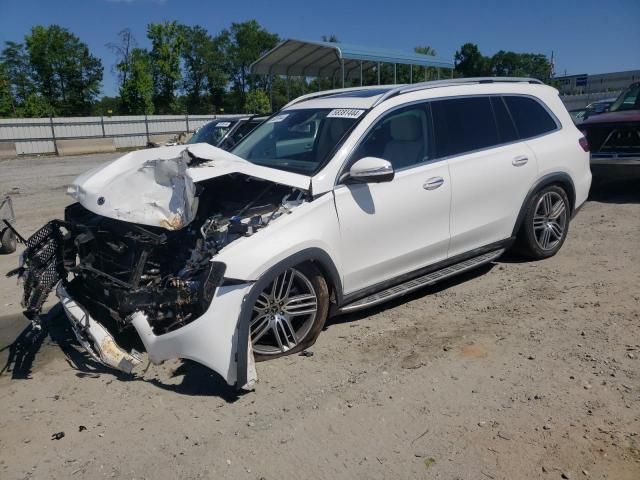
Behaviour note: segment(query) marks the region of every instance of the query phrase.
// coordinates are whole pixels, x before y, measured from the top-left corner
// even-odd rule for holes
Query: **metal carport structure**
[[[255,74],[312,77],[328,77],[334,79],[336,74],[340,71],[343,87],[346,80],[359,80],[363,85],[363,74],[367,69],[377,68],[377,80],[380,85],[380,64],[394,64],[394,83],[397,83],[397,65],[410,65],[410,83],[413,83],[413,66],[433,67],[437,69],[454,69],[453,62],[428,55],[411,52],[404,52],[360,46],[336,42],[307,41],[291,39],[287,39],[268,52],[251,64],[251,73]]]

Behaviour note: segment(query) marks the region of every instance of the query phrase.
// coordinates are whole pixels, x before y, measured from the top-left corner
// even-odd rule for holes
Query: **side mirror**
[[[394,177],[395,173],[393,167],[389,161],[375,157],[364,157],[357,161],[351,166],[348,179],[352,182],[365,183],[371,183],[390,182]]]

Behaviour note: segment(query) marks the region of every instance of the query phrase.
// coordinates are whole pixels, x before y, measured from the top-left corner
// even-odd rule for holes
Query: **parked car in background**
[[[136,349],[115,339],[124,332],[130,332],[155,364],[171,358],[189,358],[218,372],[230,385],[249,386],[256,377],[254,362],[303,351],[317,340],[328,316],[370,307],[493,261],[513,246],[530,260],[555,256],[567,237],[571,218],[587,198],[591,179],[586,141],[573,123],[556,90],[530,78],[466,78],[399,86],[362,87],[313,93],[293,101],[246,136],[230,152],[201,143],[132,152],[73,181],[68,193],[78,202],[66,207],[65,219],[49,222],[30,238],[17,273],[23,278],[26,315],[36,320],[49,291],[56,287],[58,296],[81,345],[98,361],[127,373],[142,362]]]
[[[613,103],[615,102],[616,98],[607,98],[609,99],[604,99],[593,102],[588,105],[585,110],[585,119],[589,117],[601,114],[607,112]]]
[[[584,132],[589,144],[591,152],[591,167],[594,177],[599,180],[621,178],[640,178],[640,82],[635,82],[625,89],[610,107],[608,112],[588,118],[578,126]]]
[[[580,109],[570,110],[569,113],[574,123],[574,124],[578,125],[582,123],[584,121],[586,113],[586,108],[584,108]]]
[[[254,115],[235,119],[225,120],[214,120],[200,127],[186,143],[188,144],[205,143],[228,150],[234,146],[249,133],[266,120],[267,117]]]

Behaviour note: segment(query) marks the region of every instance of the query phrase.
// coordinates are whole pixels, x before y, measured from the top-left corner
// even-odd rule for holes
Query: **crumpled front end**
[[[299,205],[309,200],[306,191],[234,171],[206,179],[190,186],[175,181],[182,171],[181,160],[175,160],[175,167],[161,167],[172,174],[155,180],[159,183],[171,183],[184,200],[186,192],[193,192],[193,198],[186,204],[198,207],[174,226],[141,224],[98,214],[78,202],[66,207],[64,220],[50,221],[28,240],[21,267],[15,271],[24,282],[23,303],[26,315],[37,324],[42,307],[50,291],[55,288],[79,342],[96,361],[127,373],[134,372],[142,360],[141,351],[146,351],[150,362],[157,363],[173,358],[186,358],[200,363],[221,374],[230,385],[246,387],[256,379],[248,332],[248,317],[242,309],[254,279],[225,278],[226,265],[216,260],[217,254],[229,244],[258,233]],[[137,197],[145,209],[149,191],[129,191],[129,202],[134,204]]]

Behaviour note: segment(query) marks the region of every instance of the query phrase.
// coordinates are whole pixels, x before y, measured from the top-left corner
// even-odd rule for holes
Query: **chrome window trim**
[[[344,175],[350,171],[346,167],[351,162],[353,154],[360,146],[369,133],[377,126],[379,121],[383,118],[397,110],[407,107],[420,104],[428,105],[430,99],[421,99],[397,105],[381,113],[367,129],[365,130],[351,150],[346,156],[340,168],[339,172],[334,181],[334,188],[343,184]],[[438,158],[434,158],[405,167],[393,170],[397,173],[442,160]],[[429,127],[431,129],[433,128],[430,109],[427,114],[431,123]]]
[[[416,100],[395,106],[381,113],[378,117],[365,131],[357,142],[346,156],[344,161],[334,182],[334,188],[343,184],[344,174],[347,173],[346,167],[349,163],[353,154],[360,146],[364,139],[377,124],[379,119],[394,111],[405,107],[422,103],[426,105],[436,101],[463,98],[476,98],[505,97],[509,96],[530,98],[542,106],[556,124],[556,128],[538,135],[507,142],[502,142],[490,146],[446,156],[438,157],[396,170],[394,171],[397,173],[429,164],[497,148],[540,138],[561,131],[564,127],[557,117],[545,103],[537,97],[529,94],[509,93],[489,93],[485,94],[454,95]],[[511,117],[519,137],[520,133],[510,111],[505,101],[505,107]],[[431,118],[431,129],[435,127],[430,107],[429,114]],[[432,132],[434,143],[435,139],[434,132]]]

